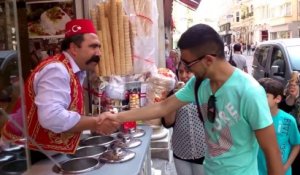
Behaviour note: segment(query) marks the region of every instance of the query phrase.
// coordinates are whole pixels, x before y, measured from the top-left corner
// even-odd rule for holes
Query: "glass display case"
[[[16,0],[0,0],[0,129],[2,130],[5,122],[12,119],[11,117],[16,113],[15,106],[17,105],[21,92],[22,86],[21,79],[21,68],[20,49],[18,31],[17,3]],[[26,171],[28,165],[27,164],[26,151],[24,145],[19,145],[11,143],[6,142],[3,138],[1,132],[0,149],[0,174],[4,174],[19,173]],[[19,115],[17,120],[22,121],[23,119],[23,115]],[[22,113],[22,107],[20,111]]]
[[[25,129],[22,127],[24,123],[24,101],[22,100],[24,96],[23,87],[23,82],[38,63],[43,59],[60,51],[60,43],[63,38],[64,34],[65,23],[70,20],[78,16],[82,17],[82,7],[75,7],[76,4],[80,6],[81,1],[77,0],[13,0],[0,0],[0,128],[2,132],[2,127],[10,127],[21,135],[17,139],[18,144],[14,144],[5,140],[6,133],[1,132],[0,148],[0,174],[20,174],[31,167],[31,163],[29,163],[29,151],[25,148],[28,138]],[[52,16],[58,11],[65,16]],[[54,25],[51,20],[53,18],[59,18]],[[9,120],[11,124],[5,124]],[[18,168],[10,169],[17,166]]]

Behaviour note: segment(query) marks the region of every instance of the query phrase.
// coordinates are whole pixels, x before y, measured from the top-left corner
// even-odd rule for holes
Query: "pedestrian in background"
[[[284,108],[285,107],[287,112],[291,112],[289,113],[296,119],[298,127],[298,131],[300,128],[300,108],[299,83],[300,83],[299,78],[299,73],[295,71],[295,72],[292,73],[291,77],[293,77],[289,81],[287,85],[287,91],[286,98],[283,104]],[[300,155],[299,153],[292,165],[292,171],[293,175],[299,175],[300,173]]]
[[[251,49],[252,53],[254,53],[256,46],[253,42],[251,45]]]
[[[241,54],[241,45],[237,43],[237,45],[236,43],[233,47],[233,51],[234,51],[232,55],[232,58],[236,65],[236,67],[242,70],[247,73],[248,73],[247,62],[246,63],[246,58],[245,56]]]
[[[229,55],[230,51],[230,50],[226,42],[224,44],[224,52],[226,57]]]
[[[249,43],[246,45],[247,49],[247,54],[248,56],[251,55],[251,45]]]

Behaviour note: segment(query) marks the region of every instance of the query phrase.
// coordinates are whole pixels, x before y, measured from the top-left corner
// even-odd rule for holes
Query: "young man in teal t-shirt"
[[[253,77],[230,65],[225,58],[224,49],[224,44],[221,38],[215,30],[209,26],[204,24],[199,24],[190,28],[184,32],[178,42],[178,46],[181,52],[181,62],[185,65],[187,69],[194,73],[195,77],[190,79],[187,84],[174,95],[161,102],[138,109],[123,112],[116,114],[109,113],[103,114],[105,118],[109,118],[121,122],[133,120],[147,120],[166,116],[187,104],[195,101],[195,84],[196,78],[203,81],[196,94],[199,99],[201,110],[199,117],[204,124],[207,148],[204,164],[205,175],[258,175],[257,158],[258,144],[262,147],[268,163],[269,175],[283,175],[283,166],[281,162],[280,152],[276,142],[276,137],[267,101],[266,94],[264,90]]]
[[[294,117],[289,114],[278,108],[278,104],[281,102],[283,95],[283,90],[284,88],[281,82],[270,78],[263,78],[258,81],[264,88],[267,94],[268,102],[272,116],[275,130],[278,144],[281,152],[282,161],[284,165],[285,175],[292,175],[291,165],[295,159],[299,152],[300,146],[300,136],[296,121]],[[259,175],[267,175],[267,170],[266,166],[265,157],[261,149],[259,149],[258,158]]]

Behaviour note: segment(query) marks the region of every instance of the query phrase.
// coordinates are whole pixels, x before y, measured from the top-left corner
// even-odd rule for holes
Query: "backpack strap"
[[[202,114],[200,109],[200,105],[198,95],[198,90],[202,82],[202,79],[199,79],[197,78],[195,83],[194,92],[196,102],[198,114],[198,116],[202,123],[204,123]]]
[[[228,61],[232,66],[236,67],[237,65],[235,61],[233,59],[233,55],[232,50],[231,50],[229,58],[229,61]]]

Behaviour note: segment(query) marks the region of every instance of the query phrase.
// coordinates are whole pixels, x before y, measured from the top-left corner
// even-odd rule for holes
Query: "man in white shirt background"
[[[234,44],[233,48],[233,52],[232,57],[233,61],[236,63],[236,67],[242,70],[247,73],[248,73],[247,62],[246,63],[246,58],[243,54],[242,56],[241,48],[242,48],[241,44],[237,43],[238,44]]]

